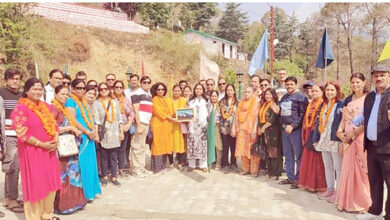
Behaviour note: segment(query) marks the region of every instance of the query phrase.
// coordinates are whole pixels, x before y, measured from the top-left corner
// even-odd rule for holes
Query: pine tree
[[[216,34],[220,37],[234,42],[238,42],[238,40],[242,38],[246,30],[246,27],[248,23],[247,17],[246,13],[237,8],[239,8],[240,4],[234,3],[227,3],[226,5],[226,9],[219,23],[219,29]]]

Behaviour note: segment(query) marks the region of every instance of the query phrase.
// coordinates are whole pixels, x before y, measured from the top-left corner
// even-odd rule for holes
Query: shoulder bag
[[[67,157],[71,156],[76,155],[79,153],[78,147],[76,143],[75,135],[67,133],[68,134],[63,134],[59,135],[59,143],[58,148],[57,150],[60,157]]]
[[[106,114],[104,118],[103,124],[98,126],[98,131],[99,139],[100,143],[103,139],[106,132],[106,126],[105,128],[106,120]],[[108,102],[107,108],[107,112],[109,112],[110,106],[110,105]]]

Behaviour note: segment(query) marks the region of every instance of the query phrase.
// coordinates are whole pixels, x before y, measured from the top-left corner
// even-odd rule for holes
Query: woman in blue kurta
[[[91,109],[84,98],[85,90],[85,82],[82,80],[76,79],[72,81],[72,95],[67,101],[65,105],[74,115],[76,119],[76,127],[84,133],[81,136],[81,142],[79,146],[79,164],[81,172],[81,177],[85,196],[88,201],[94,200],[97,194],[101,194],[101,189],[98,174],[97,164],[95,143],[94,139],[96,136],[96,131],[94,130],[94,126],[93,117]]]

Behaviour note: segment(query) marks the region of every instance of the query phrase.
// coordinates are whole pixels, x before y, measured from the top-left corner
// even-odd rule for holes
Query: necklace
[[[111,116],[111,120],[109,117],[109,112],[107,110],[107,106],[105,104],[103,99],[101,98],[99,98],[99,100],[101,103],[105,113],[106,121],[109,123],[113,123],[113,122],[115,118],[114,112],[114,108],[113,103],[111,98],[108,98],[108,105],[110,105]]]
[[[312,108],[313,101],[309,103],[309,104],[306,111],[304,120],[306,128],[308,128],[312,127],[315,121],[317,113],[319,109],[319,107],[323,101],[321,98],[319,99],[318,99],[314,107],[314,110],[311,115],[310,113],[310,109]]]
[[[49,109],[43,101],[38,101],[38,102],[37,106],[34,102],[27,98],[20,98],[18,102],[19,103],[25,105],[28,109],[32,111],[38,116],[41,121],[46,132],[49,135],[53,138],[56,136],[57,132],[57,126],[56,121]]]
[[[265,123],[266,121],[266,113],[270,107],[273,103],[273,101],[268,101],[270,102],[266,102],[265,105],[264,105],[260,108],[259,113],[260,123]]]
[[[85,99],[83,97],[81,102],[78,97],[73,94],[70,94],[71,98],[73,98],[80,110],[82,116],[89,129],[91,129],[92,131],[94,124],[93,119],[91,119],[92,115],[92,113],[90,109],[89,110],[88,105]],[[85,109],[87,109],[87,113],[85,113]]]
[[[226,120],[227,119],[231,117],[233,113],[233,105],[235,104],[231,103],[229,106],[229,101],[226,102],[228,103],[226,103],[229,107],[227,112],[224,110],[226,110],[226,106],[225,108],[226,104],[225,106],[221,107],[220,111],[221,111],[222,118]]]
[[[60,110],[69,121],[70,126],[75,126],[75,121],[74,119],[70,114],[68,110],[68,109],[65,108],[58,100],[54,99],[52,100],[52,104]]]
[[[325,120],[326,121],[323,121],[323,117],[326,106],[326,104],[323,105],[321,109],[319,123],[319,132],[322,133],[325,129],[327,125],[328,121],[329,118],[333,108],[333,106],[335,103],[335,101],[333,100],[329,103],[329,106],[326,113]]]
[[[256,98],[252,97],[249,102],[249,107],[247,109],[243,109],[244,104],[245,104],[249,101],[242,101],[239,105],[237,111],[238,115],[238,119],[239,123],[242,123],[247,120],[248,115],[252,109],[253,105],[255,101],[255,99]],[[243,111],[247,112],[244,118],[243,114]]]

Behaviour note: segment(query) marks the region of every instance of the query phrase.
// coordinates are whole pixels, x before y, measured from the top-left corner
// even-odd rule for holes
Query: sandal
[[[24,206],[22,205],[16,205],[18,206],[8,207],[9,210],[15,213],[24,213]]]

